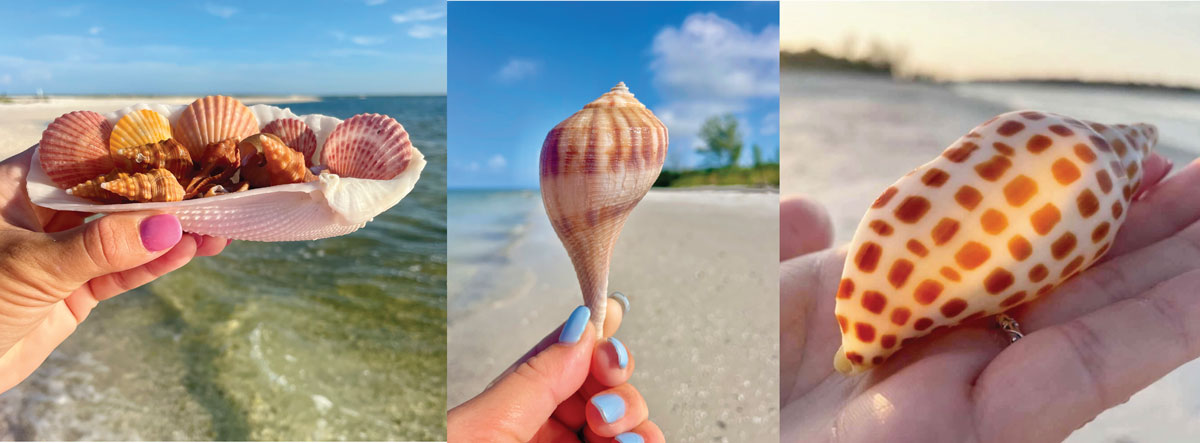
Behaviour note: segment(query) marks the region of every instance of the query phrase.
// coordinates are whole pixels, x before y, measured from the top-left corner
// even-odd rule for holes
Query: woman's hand
[[[588,320],[590,314],[585,306],[574,310],[566,322],[545,338],[499,377],[482,393],[450,411],[448,417],[449,442],[559,442],[580,441],[580,435],[588,442],[650,443],[666,442],[662,432],[648,417],[649,413],[644,400],[636,389],[627,382],[634,369],[634,358],[615,337],[600,341]],[[607,306],[604,336],[609,338],[618,329],[628,302],[623,296],[613,296]]]
[[[99,302],[149,282],[186,264],[192,257],[216,255],[228,244],[227,239],[182,234],[179,222],[172,214],[124,213],[105,216],[84,224],[87,214],[55,211],[33,205],[26,192],[26,178],[33,152],[31,148],[0,163],[0,392],[4,392],[29,376],[75,329]]]
[[[1157,155],[1147,160],[1145,184],[1106,258],[1045,297],[1012,311],[1026,336],[1013,344],[986,319],[921,338],[900,351],[879,367],[852,377],[835,372],[831,363],[841,338],[833,314],[834,296],[846,252],[827,250],[786,261],[781,266],[781,416],[783,441],[1060,441],[1105,410],[1116,405],[1180,365],[1200,356],[1200,240],[1200,162],[1194,162],[1170,179],[1158,184],[1171,165]],[[794,218],[781,223],[804,223]]]

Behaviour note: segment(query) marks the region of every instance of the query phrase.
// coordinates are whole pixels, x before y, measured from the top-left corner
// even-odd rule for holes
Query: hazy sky
[[[813,46],[840,54],[847,36],[853,34],[861,44],[876,37],[890,46],[901,45],[908,51],[906,68],[949,79],[1002,78],[1017,76],[1055,77],[1162,82],[1200,86],[1200,3],[1011,3],[785,3],[781,5],[781,48],[804,49]]]
[[[440,0],[244,1],[218,0],[139,2],[99,1],[85,2],[0,1],[4,16],[0,32],[0,93],[29,94],[41,87],[46,93],[123,94],[204,94],[208,93],[335,94],[445,93],[446,4]]]
[[[668,126],[670,133],[667,167],[693,167],[699,164],[697,132],[706,118],[727,113],[736,114],[744,139],[743,162],[749,162],[751,145],[758,143],[769,160],[778,158],[779,69],[778,64],[778,4],[771,2],[641,2],[513,3],[451,2],[449,29],[449,186],[455,188],[537,188],[539,155],[546,132],[621,81]]]

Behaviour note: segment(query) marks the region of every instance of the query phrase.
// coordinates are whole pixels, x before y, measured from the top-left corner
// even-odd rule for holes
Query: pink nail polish
[[[146,218],[141,223],[139,227],[140,238],[143,245],[149,252],[158,252],[172,247],[177,244],[182,237],[182,232],[179,220],[173,214],[161,214]]]
[[[192,236],[196,244],[196,248],[199,249],[202,247],[205,241],[205,236],[199,234],[191,233],[187,233],[191,236]]]

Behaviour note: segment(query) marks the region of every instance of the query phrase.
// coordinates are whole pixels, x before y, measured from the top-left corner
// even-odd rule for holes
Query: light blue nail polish
[[[616,394],[604,394],[596,396],[591,399],[591,403],[597,408],[605,422],[610,424],[624,417],[626,406],[623,398]]]
[[[581,337],[590,318],[590,310],[585,306],[579,306],[573,310],[569,317],[562,327],[559,338],[559,343],[577,343]]]
[[[627,297],[623,294],[619,292],[614,292],[608,297],[616,300],[622,305],[623,313],[628,313],[630,310],[630,302]]]
[[[615,439],[618,443],[644,443],[644,439],[638,434],[630,432],[626,432],[616,436]]]
[[[628,363],[628,355],[627,350],[623,344],[618,340],[614,337],[610,337],[607,341],[613,345],[617,357],[618,365],[621,369],[625,369]]]

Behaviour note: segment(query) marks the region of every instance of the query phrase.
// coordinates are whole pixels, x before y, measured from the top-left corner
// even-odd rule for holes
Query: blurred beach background
[[[492,3],[456,2],[450,4],[449,61],[450,141],[453,157],[449,166],[448,406],[453,407],[480,393],[491,380],[561,323],[582,300],[574,270],[544,211],[538,185],[539,151],[547,131],[621,81],[670,128],[670,144],[664,174],[629,217],[614,251],[608,289],[626,294],[632,303],[618,334],[638,363],[631,381],[645,397],[651,416],[672,442],[773,441],[778,439],[778,277],[776,256],[778,237],[778,3]],[[521,22],[521,32],[508,32],[513,21]],[[619,17],[621,32],[612,33],[614,17]]]
[[[1085,8],[1064,4],[927,3],[873,4],[784,3],[781,7],[781,142],[782,195],[808,195],[831,211],[838,245],[849,242],[865,208],[894,180],[935,156],[970,129],[997,114],[1018,109],[1038,109],[1106,123],[1153,122],[1161,132],[1156,151],[1182,166],[1200,156],[1200,79],[1200,59],[1178,55],[1200,52],[1200,7],[1194,4],[1090,4]],[[1068,442],[1194,441],[1200,433],[1200,361],[1183,366],[1072,434]]]
[[[348,2],[321,14],[294,6],[246,10],[234,5],[171,3],[160,7],[212,32],[208,37],[176,32],[179,22],[140,23],[141,7],[103,4],[8,5],[10,27],[0,31],[0,89],[9,94],[0,101],[0,157],[7,157],[37,143],[46,124],[65,112],[84,109],[106,112],[137,103],[185,104],[208,93],[238,94],[246,104],[265,103],[289,108],[297,114],[324,114],[344,119],[360,113],[383,113],[400,121],[429,162],[415,190],[399,204],[353,234],[319,241],[279,243],[234,242],[219,256],[200,259],[148,285],[100,304],[84,324],[26,381],[0,396],[0,440],[445,440],[446,286],[446,98],[444,94],[444,4],[397,2],[374,5]],[[249,46],[235,37],[262,29],[263,12],[271,11],[270,23],[288,23],[287,28]],[[134,42],[148,34],[156,35],[152,48]],[[20,28],[35,21],[45,36]],[[370,36],[341,34],[365,29],[379,32]],[[409,45],[403,50],[385,48],[387,42]],[[109,56],[134,69],[121,69]]]

